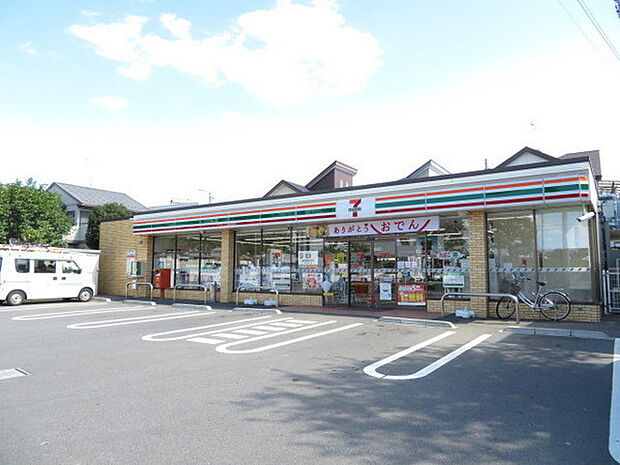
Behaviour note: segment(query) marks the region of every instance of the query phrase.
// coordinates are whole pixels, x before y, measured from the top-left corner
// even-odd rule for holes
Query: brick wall
[[[132,220],[120,220],[115,221],[102,222],[100,230],[100,248],[101,252],[99,270],[99,292],[103,294],[124,296],[127,282],[131,281],[126,272],[126,257],[128,250],[135,249],[137,254],[137,260],[143,261],[145,266],[143,278],[139,278],[140,281],[151,281],[152,252],[152,238],[147,236],[137,236],[132,234]],[[140,292],[144,295],[145,290],[141,288]]]
[[[488,262],[486,211],[471,211],[468,213],[469,225],[470,282],[470,292],[488,293]],[[475,313],[477,318],[486,318],[488,316],[488,299],[484,297],[472,297],[470,307]]]
[[[235,257],[234,255],[235,243],[234,230],[223,230],[221,240],[221,278],[221,302],[234,302],[234,291],[233,287],[234,281]]]

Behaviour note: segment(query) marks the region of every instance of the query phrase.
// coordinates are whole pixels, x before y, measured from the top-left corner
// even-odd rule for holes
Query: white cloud
[[[421,98],[403,95],[390,102],[311,115],[303,112],[275,112],[270,118],[244,113],[226,113],[212,120],[179,125],[170,120],[164,127],[152,128],[125,124],[102,126],[79,121],[63,126],[50,122],[35,124],[20,123],[13,118],[0,121],[0,153],[11,153],[16,160],[29,160],[29,163],[10,163],[2,168],[0,182],[33,177],[42,182],[62,181],[84,184],[84,173],[93,173],[93,187],[124,191],[146,204],[163,205],[173,197],[197,199],[197,188],[212,191],[219,201],[247,198],[263,194],[281,178],[305,184],[332,161],[338,159],[359,169],[355,184],[387,181],[404,177],[431,157],[453,173],[481,169],[487,157],[492,168],[527,144],[554,156],[570,152],[594,149],[601,149],[603,174],[606,179],[618,179],[620,171],[620,142],[615,114],[620,106],[620,93],[616,92],[617,79],[586,44],[581,48],[572,44],[547,56],[534,57],[501,70],[480,70],[481,77]],[[529,126],[532,118],[538,128],[534,130]]]
[[[35,56],[39,54],[38,50],[37,50],[33,47],[31,42],[29,42],[19,45],[19,48],[32,55]]]
[[[128,100],[122,97],[112,96],[102,96],[100,97],[95,97],[90,100],[90,102],[104,109],[112,111],[120,110],[128,106]]]
[[[126,64],[118,68],[119,73],[135,79],[145,79],[151,74],[153,67],[171,67],[182,73],[199,77],[207,84],[218,86],[228,81],[239,84],[248,92],[277,105],[294,105],[304,103],[324,94],[351,94],[363,89],[370,74],[380,66],[378,57],[382,52],[377,41],[372,35],[345,25],[345,20],[333,2],[322,0],[313,0],[308,4],[298,4],[288,0],[279,0],[274,8],[246,13],[237,18],[235,26],[229,30],[200,39],[192,38],[190,34],[191,22],[172,14],[162,14],[159,20],[172,39],[142,31],[149,18],[131,15],[118,22],[97,24],[92,26],[74,25],[69,28],[72,33],[95,46],[98,54],[108,59]]]
[[[81,14],[84,16],[91,17],[96,17],[100,15],[100,13],[95,11],[87,10],[81,10],[80,13]]]

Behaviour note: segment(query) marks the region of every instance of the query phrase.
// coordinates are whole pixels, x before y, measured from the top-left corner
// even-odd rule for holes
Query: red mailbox
[[[154,270],[154,288],[163,289],[170,288],[171,280],[171,269],[165,268],[159,268]]]

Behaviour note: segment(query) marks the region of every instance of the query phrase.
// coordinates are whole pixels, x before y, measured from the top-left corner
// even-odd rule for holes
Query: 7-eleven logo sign
[[[345,199],[337,201],[336,212],[338,219],[365,218],[370,218],[375,216],[375,197],[366,197],[362,198]]]
[[[358,217],[361,210],[361,206],[360,205],[363,199],[359,198],[357,199],[353,199],[349,200],[349,204],[350,206],[348,210],[350,212],[352,217]]]

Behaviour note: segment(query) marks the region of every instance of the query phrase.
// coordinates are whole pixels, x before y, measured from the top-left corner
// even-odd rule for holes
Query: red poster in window
[[[397,301],[398,305],[421,306],[426,305],[426,297],[427,293],[425,284],[399,284],[397,287]]]

